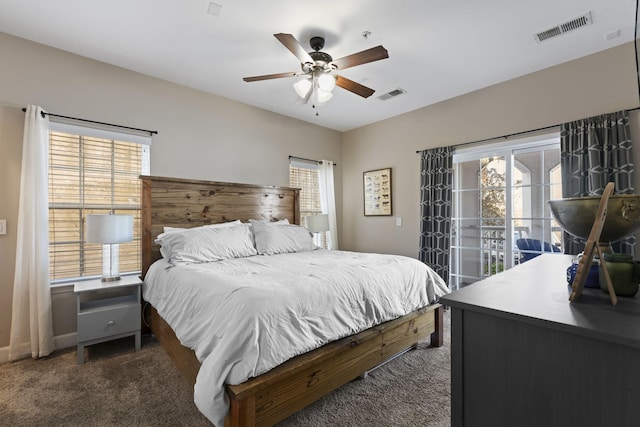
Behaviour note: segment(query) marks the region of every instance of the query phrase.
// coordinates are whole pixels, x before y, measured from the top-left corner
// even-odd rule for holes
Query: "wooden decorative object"
[[[438,303],[415,311],[407,315],[329,344],[294,358],[264,374],[238,385],[226,385],[231,408],[224,423],[226,427],[271,425],[287,417],[399,352],[430,335],[432,346],[443,346],[443,307]],[[159,251],[153,242],[164,226],[189,227],[238,219],[245,221],[249,219],[287,219],[296,225],[300,222],[298,189],[154,177],[142,177],[142,273],[144,277],[151,263],[160,257]],[[170,327],[152,306],[149,317],[153,333],[191,385],[195,383],[200,364],[192,350],[181,345]]]
[[[598,242],[605,222],[609,197],[613,194],[615,183],[609,182],[606,187],[601,198],[598,210],[581,259],[576,272],[576,276],[572,285],[572,291],[569,298],[572,302],[581,295],[587,276],[592,264],[593,257],[597,251],[601,261],[600,265],[603,271],[612,305],[617,305],[617,298],[600,248]]]

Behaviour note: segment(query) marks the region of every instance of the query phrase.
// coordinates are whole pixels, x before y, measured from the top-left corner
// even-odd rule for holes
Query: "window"
[[[560,252],[562,243],[558,226],[553,219],[546,202],[561,193],[559,135],[552,134],[499,144],[460,150],[454,155],[454,211],[452,222],[451,287],[455,289],[510,268],[544,252]]]
[[[140,271],[140,174],[149,174],[149,151],[150,137],[143,137],[59,123],[51,122],[49,144],[49,229],[50,279],[52,283],[60,283],[83,277],[99,277],[102,272],[102,245],[85,243],[85,219],[87,214],[111,212],[132,215],[134,219],[133,242],[120,245],[120,270],[123,274]]]
[[[290,187],[301,189],[299,198],[300,204],[300,215],[302,219],[301,225],[306,227],[306,217],[311,215],[322,214],[320,194],[319,175],[318,166],[316,162],[306,162],[298,160],[291,160],[289,169]],[[315,233],[314,238],[314,243],[323,248],[327,248],[327,239],[326,232]]]

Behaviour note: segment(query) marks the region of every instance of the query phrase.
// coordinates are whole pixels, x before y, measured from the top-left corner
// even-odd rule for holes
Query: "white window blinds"
[[[299,199],[300,207],[301,225],[306,227],[306,216],[321,214],[322,212],[320,195],[319,174],[317,163],[305,163],[298,161],[291,161],[289,171],[291,188],[301,188]],[[315,244],[324,248],[327,248],[326,237],[326,232],[321,232],[314,236]]]
[[[126,214],[134,216],[134,241],[120,246],[120,270],[123,274],[140,271],[140,174],[149,174],[149,153],[150,137],[52,122],[50,128],[49,175],[49,214],[50,270],[52,283],[68,281],[82,277],[99,277],[102,270],[102,245],[85,243],[86,222],[86,215],[96,213],[109,213]]]

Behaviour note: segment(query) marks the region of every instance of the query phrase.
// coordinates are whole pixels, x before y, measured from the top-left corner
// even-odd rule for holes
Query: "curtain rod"
[[[156,131],[149,130],[131,127],[120,125],[108,123],[79,118],[49,113],[41,111],[41,115],[43,119],[47,115],[54,117],[63,118],[78,121],[109,126],[119,128],[132,130],[149,133],[151,135],[159,133]],[[27,111],[26,108],[22,108],[23,113]]]
[[[322,164],[322,161],[320,160],[316,160],[303,158],[289,155],[288,157],[290,160],[293,159],[301,160],[309,162],[317,163],[318,164]],[[337,166],[337,162],[332,165]]]
[[[525,134],[534,133],[539,131],[546,130],[558,127],[563,124],[555,124],[557,125],[552,125],[531,130],[513,133],[500,136],[473,141],[454,145],[451,146],[455,148],[473,144],[478,144],[484,142],[501,139],[507,139],[511,137]],[[633,111],[640,110],[640,106],[632,109],[628,109],[625,111]],[[426,150],[417,150],[416,153],[419,154]]]
[[[454,145],[452,147],[456,148],[464,146],[473,144],[477,144],[493,140],[502,139],[507,139],[511,137],[520,135],[525,134],[532,133],[543,130],[552,129],[561,125],[552,125],[550,126],[542,127],[537,129],[508,134],[496,137],[489,138],[468,142],[463,143]],[[421,153],[425,150],[417,150],[416,153]]]

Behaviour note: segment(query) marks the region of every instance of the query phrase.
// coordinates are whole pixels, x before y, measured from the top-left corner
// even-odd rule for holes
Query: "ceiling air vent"
[[[538,43],[542,42],[549,39],[591,24],[592,23],[591,12],[589,12],[581,16],[543,31],[534,35],[534,37]]]
[[[407,92],[404,89],[398,88],[379,96],[379,99],[383,100],[387,100],[396,97],[405,93]]]

